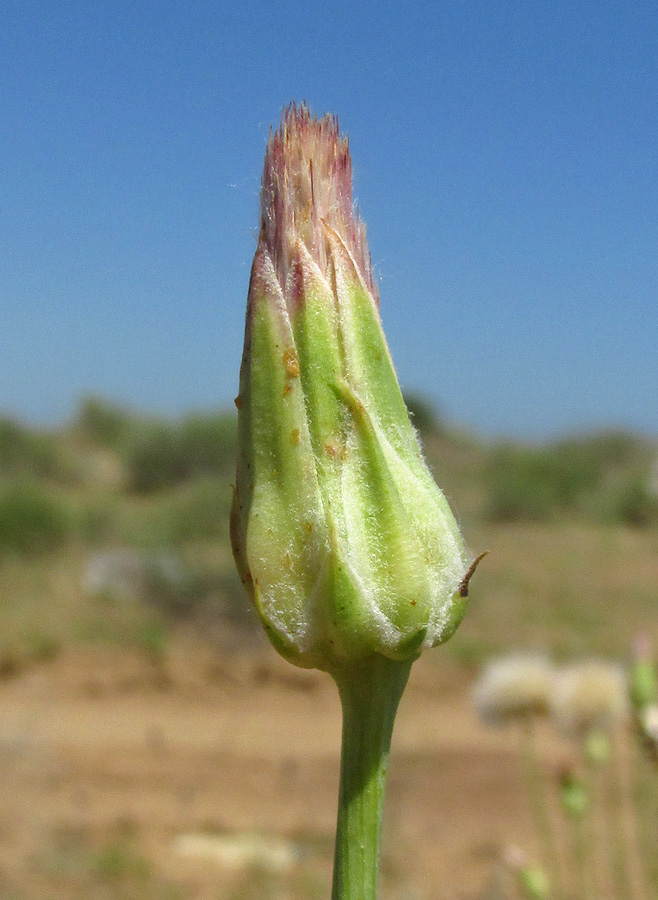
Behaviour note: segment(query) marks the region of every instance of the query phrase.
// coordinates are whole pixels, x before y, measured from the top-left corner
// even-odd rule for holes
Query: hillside
[[[0,797],[0,897],[15,900],[262,900],[319,900],[329,894],[338,763],[340,719],[336,692],[326,675],[290,667],[271,650],[235,576],[227,536],[236,440],[234,412],[195,414],[174,422],[139,416],[92,398],[82,403],[74,421],[57,431],[41,432],[7,419],[0,421],[0,753],[7,788]],[[473,580],[467,617],[451,641],[416,664],[395,731],[382,874],[382,900],[416,897],[480,900],[500,867],[500,850],[511,843],[536,851],[516,753],[518,735],[492,733],[478,723],[468,698],[479,665],[497,652],[536,647],[568,661],[597,653],[627,660],[631,642],[640,629],[658,640],[658,527],[655,486],[656,447],[637,436],[615,433],[576,437],[544,446],[492,445],[439,421],[433,410],[412,397],[410,404],[431,468],[453,504],[472,552],[490,551]],[[570,748],[543,731],[542,756],[547,772],[557,772]]]
[[[236,418],[233,412],[198,413],[174,422],[139,416],[93,397],[82,402],[74,421],[54,432],[36,431],[9,419],[0,420],[0,590],[2,598],[0,653],[9,669],[23,657],[54,654],[71,643],[104,642],[165,646],[178,627],[211,622],[214,636],[229,642],[254,623],[233,570],[228,541],[228,522],[236,443]],[[426,402],[408,399],[431,468],[451,502],[473,551],[492,551],[473,583],[472,610],[452,651],[468,659],[504,642],[509,634],[567,649],[584,640],[581,626],[593,624],[586,633],[592,649],[618,646],[651,609],[656,597],[655,565],[658,536],[657,449],[646,439],[620,432],[574,437],[543,446],[492,445],[441,422]],[[99,566],[108,582],[89,588],[90,579],[102,579]]]

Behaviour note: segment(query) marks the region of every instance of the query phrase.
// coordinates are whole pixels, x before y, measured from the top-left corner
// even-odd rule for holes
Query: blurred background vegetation
[[[198,627],[218,641],[242,640],[252,631],[253,617],[232,568],[228,527],[236,444],[235,412],[198,412],[173,421],[138,414],[95,396],[83,399],[72,422],[54,431],[36,430],[11,418],[0,419],[0,669],[13,672],[29,659],[57,653],[69,642],[114,641],[163,652],[176,629]],[[472,611],[451,647],[453,654],[469,664],[514,641],[544,645],[558,653],[623,650],[637,625],[655,614],[655,563],[658,547],[658,447],[650,439],[620,431],[574,436],[546,444],[489,443],[446,422],[423,397],[409,396],[407,401],[430,465],[458,516],[472,551],[492,550],[473,583]]]
[[[15,419],[0,418],[0,674],[9,724],[0,755],[19,786],[0,809],[9,836],[0,865],[0,900],[42,898],[261,898],[303,900],[327,895],[332,847],[334,775],[327,779],[331,823],[300,866],[279,876],[258,868],[241,869],[227,885],[210,864],[192,876],[210,892],[181,881],[170,841],[189,830],[213,839],[245,840],[240,823],[263,822],[260,781],[240,796],[237,819],[221,819],[227,784],[251,771],[251,758],[203,750],[204,743],[178,744],[153,725],[144,737],[131,719],[113,746],[99,744],[96,758],[81,735],[71,738],[69,769],[47,761],[49,697],[60,698],[51,716],[72,704],[92,704],[94,729],[116,708],[140,721],[140,703],[183,716],[207,706],[210,723],[223,703],[236,706],[229,720],[238,732],[246,706],[269,710],[279,690],[287,695],[271,716],[301,716],[299,702],[319,703],[321,678],[277,662],[233,569],[228,529],[236,448],[236,411],[196,412],[172,421],[118,407],[99,397],[84,398],[71,421],[54,430],[34,429]],[[448,422],[422,397],[408,396],[407,401],[429,464],[457,515],[473,555],[490,550],[472,582],[469,613],[447,647],[426,656],[415,691],[419,720],[431,722],[438,702],[459,704],[480,665],[511,648],[545,651],[558,661],[598,655],[628,660],[632,641],[640,628],[655,635],[658,585],[658,443],[619,431],[573,436],[542,445],[487,441]],[[489,879],[500,849],[478,804],[489,802],[498,819],[505,796],[509,806],[503,839],[508,842],[516,824],[528,831],[512,802],[515,756],[498,757],[478,732],[476,744],[445,774],[451,755],[408,755],[399,770],[406,820],[417,823],[408,792],[445,791],[444,779],[458,784],[480,771],[482,791],[464,830],[467,857],[471,894]],[[384,897],[426,896],[400,892],[407,872],[393,853],[383,865]],[[287,797],[299,762],[297,750],[267,782]],[[426,841],[416,860],[434,859],[433,837],[438,814],[429,800]],[[289,845],[306,847],[315,834],[277,827]],[[210,784],[216,786],[212,819],[202,809]],[[318,789],[309,769],[302,772],[297,788]],[[499,772],[503,758],[510,781],[491,781],[492,766]],[[254,820],[241,809],[250,796],[258,803]],[[489,855],[478,856],[472,847],[486,838]],[[162,825],[159,802],[171,815]]]

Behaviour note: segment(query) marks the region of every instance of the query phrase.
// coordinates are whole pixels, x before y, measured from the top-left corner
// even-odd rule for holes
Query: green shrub
[[[535,451],[528,451],[510,447],[499,450],[492,458],[487,475],[490,484],[487,517],[494,521],[507,522],[524,520],[541,521],[550,517],[557,503],[557,497],[554,476],[544,457]]]
[[[227,479],[202,477],[195,479],[187,484],[157,496],[144,511],[139,523],[139,533],[134,535],[142,545],[153,547],[182,544],[190,541],[223,538],[228,542],[228,524],[232,490]]]
[[[76,532],[82,541],[91,545],[105,544],[115,541],[119,538],[118,522],[119,514],[119,504],[115,497],[87,495],[84,503],[78,511],[76,517],[75,528]]]
[[[231,412],[212,415],[193,415],[186,418],[181,425],[181,440],[188,467],[188,476],[205,476],[234,473],[237,447],[237,419]]]
[[[77,425],[94,444],[114,450],[124,438],[131,424],[133,418],[126,410],[99,397],[91,396],[81,401],[77,417]]]
[[[55,438],[50,435],[34,431],[9,418],[1,418],[0,423],[0,470],[4,476],[28,476],[58,480],[68,475],[68,468],[64,465],[61,453]]]
[[[28,553],[49,550],[59,545],[68,537],[70,526],[68,507],[49,493],[42,485],[32,481],[21,481],[6,484],[0,487],[0,551],[16,551]]]
[[[182,480],[186,473],[185,461],[176,427],[163,422],[144,422],[134,425],[128,435],[121,450],[129,488],[142,493],[161,489]]]
[[[224,537],[228,540],[228,525],[232,491],[229,481],[221,479],[200,478],[192,482],[186,490],[173,497],[166,512],[169,519],[169,535],[172,543],[181,543],[186,541]]]
[[[614,503],[615,485],[623,485],[615,516],[629,522],[636,516],[647,518],[649,504],[640,497],[640,483],[631,489],[644,465],[648,450],[639,439],[623,433],[612,433],[569,439],[541,447],[531,448],[508,445],[496,448],[491,455],[486,473],[489,497],[487,510],[489,518],[495,521],[545,520],[555,513],[568,511],[600,518]],[[627,498],[622,503],[621,494]]]
[[[237,437],[236,418],[229,414],[191,416],[179,423],[156,421],[137,423],[128,433],[122,448],[123,461],[130,489],[141,492],[150,492],[171,486],[193,477],[226,474],[233,469]]]
[[[622,485],[615,497],[613,512],[616,519],[626,524],[641,527],[648,526],[658,523],[658,497],[649,491],[647,477],[635,476]]]

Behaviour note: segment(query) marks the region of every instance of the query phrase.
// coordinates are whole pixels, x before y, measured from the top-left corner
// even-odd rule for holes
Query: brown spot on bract
[[[339,440],[331,439],[325,443],[324,448],[326,455],[332,458],[340,457],[341,459],[346,457],[346,448]]]
[[[296,352],[293,348],[287,348],[282,355],[282,361],[288,377],[299,377],[300,373],[300,367]]]
[[[291,393],[292,388],[291,384],[287,382],[284,386],[283,391],[284,396],[286,396]]]
[[[411,606],[415,607],[417,605],[417,601],[415,600],[411,600],[410,602]]]
[[[301,439],[299,429],[293,429],[291,433],[291,441],[293,445],[297,445],[299,444]]]
[[[235,397],[234,402],[237,409],[240,410],[243,408],[243,403],[242,399],[239,395]]]
[[[307,521],[305,524],[305,528],[308,533],[312,533],[313,529],[313,525],[312,523]]]

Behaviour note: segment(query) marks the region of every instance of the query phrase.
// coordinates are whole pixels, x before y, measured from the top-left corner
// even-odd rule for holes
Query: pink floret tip
[[[304,102],[299,106],[293,103],[283,111],[279,128],[269,139],[266,151],[261,196],[261,238],[265,243],[281,286],[284,291],[296,245],[300,240],[326,277],[331,277],[326,226],[336,232],[349,252],[365,285],[377,303],[377,291],[373,281],[371,263],[367,245],[365,224],[361,222],[354,206],[352,192],[351,160],[347,136],[341,136],[337,118],[328,114],[318,121]]]

